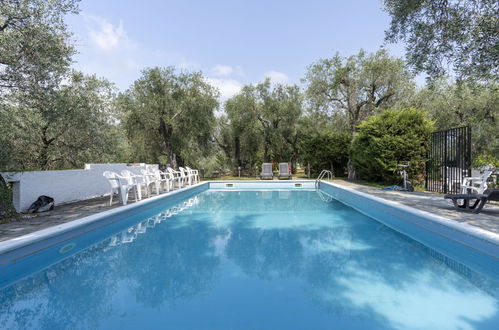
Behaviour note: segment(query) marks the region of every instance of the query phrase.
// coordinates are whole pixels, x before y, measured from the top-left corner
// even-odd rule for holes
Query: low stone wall
[[[107,180],[103,176],[103,171],[113,171],[119,173],[123,170],[129,170],[136,174],[141,174],[140,170],[150,166],[156,167],[159,165],[154,165],[138,164],[134,165],[120,164],[86,164],[84,169],[80,170],[35,171],[25,172],[4,172],[0,173],[6,181],[13,183],[13,198],[14,206],[18,212],[25,212],[29,207],[39,196],[44,195],[54,198],[56,205],[66,203],[88,199],[110,194],[110,186]]]

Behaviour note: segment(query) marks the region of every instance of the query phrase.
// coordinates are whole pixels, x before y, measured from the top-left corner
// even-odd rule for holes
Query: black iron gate
[[[463,177],[471,175],[471,127],[466,126],[436,132],[432,133],[430,146],[426,168],[425,188],[429,191],[448,193],[459,193],[460,187]]]

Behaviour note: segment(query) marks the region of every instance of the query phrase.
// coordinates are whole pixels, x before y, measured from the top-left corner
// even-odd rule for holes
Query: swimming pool
[[[466,264],[438,251],[448,248],[452,256],[455,249],[450,241],[449,246],[422,244],[339,201],[330,197],[336,193],[332,188],[311,189],[310,184],[262,189],[261,184],[246,184],[245,188],[217,183],[210,186],[202,185],[170,197],[151,200],[144,208],[130,207],[125,212],[107,216],[107,220],[89,229],[90,224],[72,229],[80,231],[69,239],[46,238],[37,244],[53,239],[53,243],[28,250],[12,250],[0,269],[0,328],[92,328],[251,329],[430,329],[495,329],[499,323],[499,282],[497,276],[497,258],[484,254],[476,264]],[[477,251],[468,251],[477,260]]]

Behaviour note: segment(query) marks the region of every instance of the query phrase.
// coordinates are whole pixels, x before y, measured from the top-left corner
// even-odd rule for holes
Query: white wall
[[[157,167],[158,165],[137,164],[133,167],[126,164],[86,164],[85,169],[77,170],[42,171],[20,172],[6,172],[0,173],[6,181],[13,183],[13,198],[14,206],[18,212],[25,212],[33,202],[41,195],[46,195],[55,199],[55,205],[88,199],[110,194],[110,186],[107,180],[102,175],[104,171],[113,171],[118,173],[126,169],[136,174],[140,174],[140,170],[150,166]]]

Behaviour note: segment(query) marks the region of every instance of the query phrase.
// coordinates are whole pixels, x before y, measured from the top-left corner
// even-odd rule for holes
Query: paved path
[[[487,203],[481,213],[475,214],[455,210],[451,201],[444,199],[442,194],[422,192],[409,192],[385,191],[377,188],[358,184],[343,180],[333,180],[332,183],[347,187],[383,198],[392,201],[396,202],[422,210],[451,219],[456,221],[465,223],[485,229],[499,234],[499,205]]]
[[[55,206],[55,210],[37,214],[28,214],[22,215],[18,221],[0,224],[0,241],[3,241],[34,232],[43,229],[81,218],[121,206],[116,197],[112,206],[109,205],[109,197],[101,197],[93,199]]]
[[[384,191],[378,188],[361,185],[342,180],[334,180],[333,182],[340,185],[351,188],[383,198],[413,207],[488,230],[499,234],[499,206],[488,204],[484,207],[483,211],[478,215],[455,211],[450,200],[443,200],[443,195],[437,194],[418,192],[414,192],[410,193],[406,192]],[[0,224],[0,242],[24,235],[43,229],[118,207],[120,204],[116,201],[109,207],[109,197],[102,197],[63,205],[56,206],[55,210],[37,215],[25,215],[18,221],[2,224]]]

